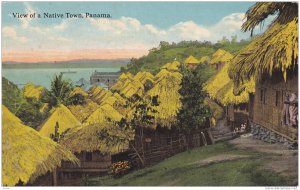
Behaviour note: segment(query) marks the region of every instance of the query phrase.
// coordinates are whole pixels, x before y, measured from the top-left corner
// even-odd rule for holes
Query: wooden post
[[[214,143],[215,145],[215,142],[211,132],[211,129],[208,129],[207,133],[208,131],[208,135],[213,145]]]
[[[53,173],[53,186],[57,186],[57,168],[54,169],[52,175]]]

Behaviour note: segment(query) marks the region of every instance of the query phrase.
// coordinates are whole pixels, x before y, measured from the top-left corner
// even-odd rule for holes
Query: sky
[[[160,41],[177,42],[184,40],[192,40],[218,42],[224,35],[229,39],[234,35],[238,35],[238,40],[249,38],[250,34],[241,32],[241,26],[244,21],[245,12],[256,2],[83,2],[2,2],[2,61],[34,62],[53,61],[59,61],[77,59],[113,59],[137,57],[147,54],[148,50],[154,47],[157,47]],[[86,15],[86,13],[99,14],[109,14],[112,18],[66,18],[66,13]],[[12,13],[29,14],[41,14],[42,18],[15,18]],[[44,13],[55,14],[63,14],[64,18],[43,18]]]

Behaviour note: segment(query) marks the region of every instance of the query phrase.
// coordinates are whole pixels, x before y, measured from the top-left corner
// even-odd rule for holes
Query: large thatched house
[[[254,80],[251,80],[246,83],[244,87],[245,87],[244,91],[240,95],[235,95],[233,91],[234,85],[233,81],[229,78],[228,73],[228,68],[230,67],[230,63],[227,63],[213,76],[204,84],[203,89],[207,92],[209,97],[217,103],[223,107],[228,125],[233,129],[235,128],[239,128],[243,125],[248,123],[248,108],[247,104],[249,101],[249,94],[254,93],[255,89],[255,85]]]
[[[232,64],[229,70],[230,77],[234,80],[236,93],[241,93],[245,89],[243,85],[253,77],[256,81],[256,93],[250,97],[249,108],[252,131],[255,136],[264,140],[271,142],[284,142],[289,145],[288,141],[293,143],[297,140],[298,122],[298,28],[298,3],[277,3],[257,3],[249,9],[246,15],[247,20],[242,27],[244,31],[251,30],[265,19],[271,14],[278,13],[278,15],[266,31],[261,35],[257,37],[232,60]]]
[[[21,185],[33,182],[37,177],[53,171],[61,165],[61,161],[65,160],[75,165],[78,164],[77,158],[69,151],[50,139],[41,135],[33,129],[23,124],[21,120],[14,115],[4,106],[2,106],[2,171],[2,181],[4,186],[8,186]],[[55,176],[52,180],[52,185],[56,183],[56,179]],[[51,182],[47,185],[51,185]]]

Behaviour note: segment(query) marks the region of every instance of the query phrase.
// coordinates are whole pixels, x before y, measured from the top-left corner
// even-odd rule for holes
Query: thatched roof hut
[[[162,66],[161,69],[165,69],[169,71],[179,71],[180,63],[181,62],[175,61],[168,63]]]
[[[185,59],[184,63],[187,64],[195,64],[195,65],[199,64],[199,60],[197,60],[194,56],[190,55],[189,57]]]
[[[247,11],[246,15],[247,21],[242,25],[242,29],[245,31],[251,30],[265,19],[271,14],[274,14],[278,12],[278,15],[267,30],[265,31],[263,35],[257,37],[245,48],[241,50],[237,56],[235,56],[229,69],[229,76],[235,81],[236,85],[239,85],[253,77],[257,80],[260,80],[264,73],[271,75],[276,71],[282,72],[285,81],[289,70],[296,71],[298,63],[298,3],[287,3],[271,2],[269,3],[257,3]]]
[[[31,83],[27,83],[23,88],[23,92],[25,97],[27,98],[31,98],[36,100],[40,100],[40,99],[43,94],[45,89],[43,88],[45,87],[35,85]]]
[[[151,96],[149,97],[158,96],[159,105],[156,107],[157,113],[154,114],[156,123],[166,127],[170,128],[172,124],[176,121],[176,117],[177,113],[181,106],[180,96],[179,92],[178,92],[181,87],[180,84],[181,84],[182,76],[179,72],[171,72],[165,69],[162,69],[155,77],[155,82],[154,87],[147,92],[146,96]]]
[[[4,106],[2,106],[2,154],[2,175],[3,185],[11,186],[15,185],[20,181],[26,184],[30,181],[32,181],[37,177],[51,171],[61,165],[62,160],[70,161],[74,163],[78,163],[77,158],[70,152],[50,139],[42,136],[35,130],[22,124],[21,120],[14,115]]]
[[[61,104],[62,105],[60,105],[52,110],[52,112],[48,118],[38,129],[40,134],[47,137],[49,137],[51,136],[49,135],[54,133],[54,128],[56,124],[57,121],[59,125],[58,133],[59,131],[60,135],[62,133],[68,129],[70,129],[81,124],[78,120],[67,107]]]
[[[104,122],[85,126],[81,126],[76,128],[72,130],[62,139],[61,144],[71,150],[72,152],[77,153],[84,151],[88,152],[99,151],[102,153],[112,154],[117,153],[128,148],[128,142],[117,143],[113,144],[114,143],[108,143],[103,139],[101,139],[99,134],[102,130],[106,130],[109,136],[117,136],[120,138],[122,138],[132,140],[134,136],[134,131],[127,130],[125,131],[110,123]]]
[[[98,109],[99,105],[95,102],[88,98],[86,99],[86,103],[82,105],[72,105],[68,106],[68,108],[77,119],[82,123],[97,109]]]
[[[123,116],[115,109],[109,104],[105,104],[101,106],[96,110],[86,119],[85,124],[92,124],[101,123],[107,121],[107,120],[120,121]]]
[[[115,90],[120,91],[122,87],[123,87],[125,82],[129,80],[131,81],[133,80],[133,76],[132,74],[128,72],[129,73],[122,73],[119,77],[118,81],[112,86],[111,90]]]
[[[226,51],[222,49],[218,49],[212,56],[212,57],[209,63],[211,64],[226,63],[230,61],[233,57],[233,55]]]
[[[142,72],[138,72],[134,77],[134,80],[140,81],[143,85],[148,81],[152,82],[151,83],[155,82],[152,80],[154,80],[154,76],[150,73],[149,72],[141,71]]]
[[[233,81],[229,78],[228,73],[228,69],[230,65],[229,63],[225,64],[223,68],[212,77],[204,84],[203,88],[208,94],[211,98],[216,100],[224,106],[226,106],[229,104],[237,104],[244,103],[248,102],[249,98],[249,93],[253,93],[255,90],[255,83],[253,79],[245,84],[245,90],[239,95],[234,95],[233,90]]]

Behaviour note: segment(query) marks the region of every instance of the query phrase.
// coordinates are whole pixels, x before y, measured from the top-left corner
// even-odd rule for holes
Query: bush
[[[130,165],[129,161],[118,161],[120,162],[113,163],[110,168],[109,173],[111,175],[114,177],[120,177],[126,174],[130,171],[131,167],[131,163]]]

